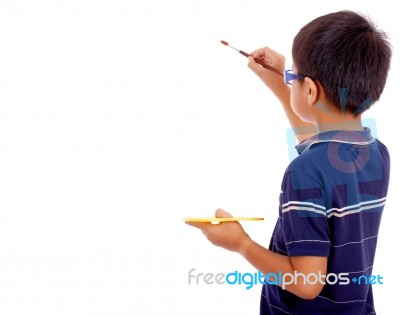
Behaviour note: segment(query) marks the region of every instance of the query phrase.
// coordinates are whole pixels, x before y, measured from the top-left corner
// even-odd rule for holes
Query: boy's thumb
[[[222,209],[218,208],[215,212],[215,217],[224,218],[229,218],[233,217],[230,213]]]

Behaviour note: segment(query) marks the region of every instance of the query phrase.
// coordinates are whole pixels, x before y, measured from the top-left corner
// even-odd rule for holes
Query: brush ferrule
[[[228,45],[228,46],[237,51],[240,52],[240,50],[229,44]]]

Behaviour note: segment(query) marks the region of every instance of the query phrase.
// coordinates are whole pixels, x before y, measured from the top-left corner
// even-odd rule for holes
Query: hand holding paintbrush
[[[283,76],[283,75],[284,74],[275,68],[269,65],[262,60],[257,58],[254,58],[255,62],[262,66],[263,67],[278,74],[278,75]],[[226,46],[230,47],[246,57],[252,56],[251,55],[230,45],[228,42],[221,40],[221,43]]]

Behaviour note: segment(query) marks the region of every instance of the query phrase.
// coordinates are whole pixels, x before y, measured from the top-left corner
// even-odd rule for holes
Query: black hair
[[[372,104],[378,100],[384,88],[390,66],[392,51],[387,35],[376,27],[368,18],[351,11],[340,11],[316,18],[301,29],[293,40],[292,53],[293,61],[297,69],[297,73],[306,75],[321,84],[328,100],[343,111],[348,110],[357,115],[369,108]]]

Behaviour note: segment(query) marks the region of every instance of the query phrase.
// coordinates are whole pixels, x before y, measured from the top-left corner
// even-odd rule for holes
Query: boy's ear
[[[306,84],[305,84],[307,96],[307,101],[309,105],[313,105],[317,103],[318,97],[318,87],[313,80],[308,77],[307,77],[304,79]]]

